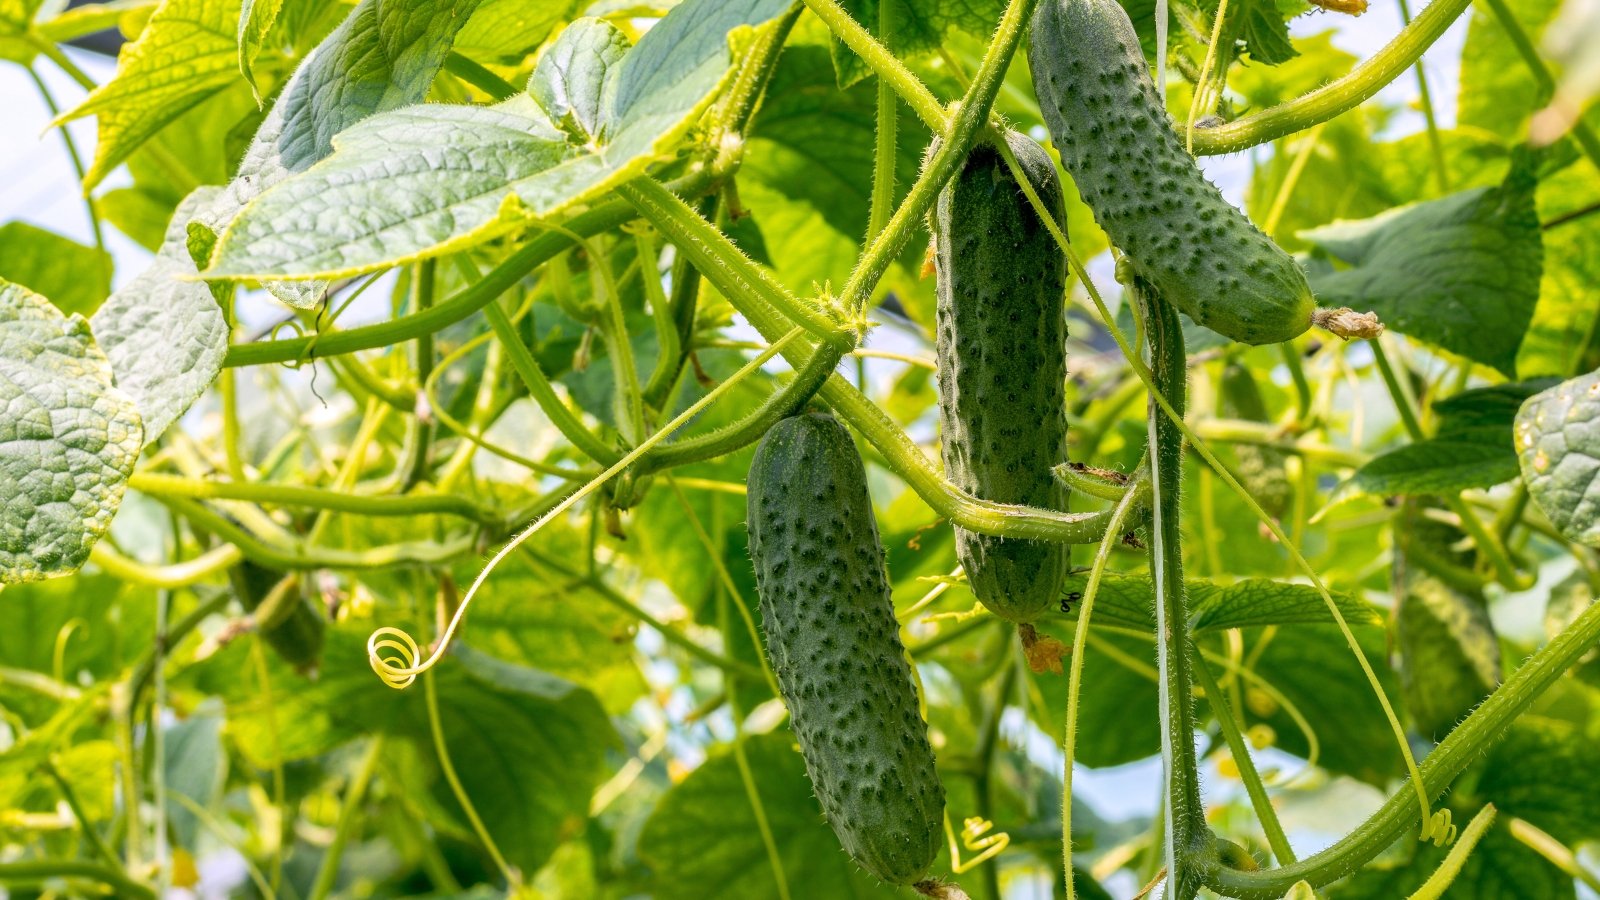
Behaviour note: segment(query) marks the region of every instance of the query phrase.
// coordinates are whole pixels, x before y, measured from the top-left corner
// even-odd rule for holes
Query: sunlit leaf
[[[22,287],[0,281],[0,408],[7,412],[0,420],[0,567],[0,583],[31,581],[67,574],[79,568],[109,526],[142,445],[142,428],[135,402],[114,385],[111,365],[92,337],[88,323],[79,316],[66,317],[42,297]]]

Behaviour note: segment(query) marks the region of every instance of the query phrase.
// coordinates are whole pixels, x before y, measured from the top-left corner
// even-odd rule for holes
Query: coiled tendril
[[[1441,808],[1433,813],[1427,820],[1419,836],[1419,841],[1431,841],[1436,847],[1445,847],[1455,842],[1458,832],[1458,828],[1452,821],[1452,811],[1448,808]]]
[[[961,874],[971,870],[1004,851],[1009,844],[1009,834],[1005,832],[990,834],[994,822],[977,816],[965,818],[960,837],[960,846],[946,814],[944,823],[949,845],[952,873]],[[964,862],[960,857],[960,847],[978,855]]]

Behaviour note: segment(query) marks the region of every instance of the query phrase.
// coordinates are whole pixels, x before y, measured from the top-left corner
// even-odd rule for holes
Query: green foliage
[[[59,168],[80,164],[90,228],[71,238],[40,228],[80,198],[40,197],[0,230],[0,895],[47,896],[582,898],[1019,897],[1121,897],[1171,871],[1164,895],[1405,897],[1466,853],[1446,897],[1576,898],[1600,844],[1593,743],[1600,716],[1593,397],[1600,364],[1600,148],[1583,128],[1547,145],[1551,83],[1582,93],[1581,27],[1546,0],[1488,0],[1470,16],[1462,61],[1422,48],[1463,0],[1431,4],[1377,56],[1350,55],[1384,29],[1288,1],[1173,0],[1160,48],[1153,0],[349,0],[122,0],[101,4],[0,0],[0,58],[66,122],[96,117],[99,136],[43,134]],[[1377,344],[1305,333],[1317,303],[1375,309],[1390,330]],[[1199,168],[1186,148],[1217,149],[1212,117],[1276,121],[1273,141]],[[1418,799],[1462,825],[1492,803],[1500,814],[1479,841],[1417,842]],[[1071,245],[1063,255],[989,142],[1003,137]],[[128,38],[111,78],[60,44],[111,28]],[[850,20],[888,46],[858,58],[830,29]],[[1080,666],[1072,760],[1062,759],[1071,676]],[[1401,743],[1422,760],[1420,799]],[[1091,612],[1089,560],[1104,565]]]

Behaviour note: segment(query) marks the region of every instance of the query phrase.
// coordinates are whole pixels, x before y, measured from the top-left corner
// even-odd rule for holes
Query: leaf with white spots
[[[1600,547],[1600,491],[1593,490],[1600,475],[1600,370],[1559,384],[1530,398],[1523,404],[1515,423],[1515,443],[1523,476],[1533,499],[1562,533],[1572,540]]]
[[[110,525],[142,446],[142,429],[137,407],[114,385],[111,367],[91,335],[88,323],[79,316],[66,317],[44,298],[23,287],[0,280],[0,584],[33,581],[70,573],[82,566],[92,547]]]

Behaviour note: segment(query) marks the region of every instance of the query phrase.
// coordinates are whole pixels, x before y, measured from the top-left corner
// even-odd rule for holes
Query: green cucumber
[[[246,560],[229,570],[229,580],[244,609],[254,617],[259,634],[279,656],[298,671],[305,672],[315,668],[320,661],[325,638],[325,619],[301,592],[298,581],[288,579],[284,573],[267,568]]]
[[[832,416],[814,413],[787,418],[771,428],[758,447],[748,475],[748,529],[768,652],[816,795],[843,848],[869,872],[892,884],[912,884],[923,877],[940,849],[945,798],[890,598],[890,588],[862,462],[848,432]]]
[[[937,280],[936,345],[945,476],[959,488],[984,500],[1066,511],[1066,493],[1050,470],[1066,460],[1067,423],[1063,398],[1066,372],[1064,299],[1067,280],[1066,258],[1029,203],[1001,155],[991,146],[975,146],[961,169],[939,196],[934,218]],[[956,528],[957,552],[968,582],[978,599],[998,616],[1021,623],[1031,622],[1055,604],[1069,565],[1068,544],[1002,538]],[[1065,222],[1062,190],[1051,158],[1034,140],[1010,131],[1004,137],[1031,185],[1057,222]]]
[[[1293,499],[1294,489],[1287,473],[1285,452],[1279,448],[1239,443],[1234,450],[1240,484],[1254,497],[1265,511],[1275,518],[1281,519],[1289,509]],[[1249,368],[1237,362],[1229,362],[1224,369],[1220,385],[1221,412],[1226,416],[1248,421],[1269,422],[1267,411],[1258,383]]]
[[[1117,0],[1042,0],[1033,15],[1029,59],[1041,112],[1064,165],[1101,226],[1138,272],[1190,318],[1230,338],[1252,345],[1290,340],[1308,329],[1315,304],[1303,270],[1289,255],[1261,232],[1204,177],[1173,127],[1155,87],[1132,24]]]

